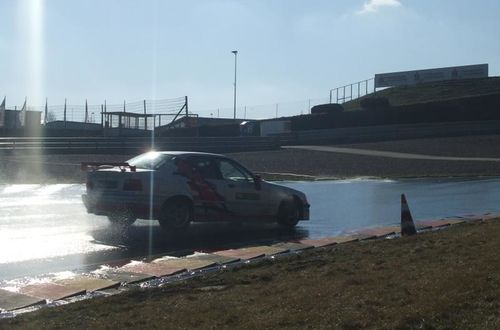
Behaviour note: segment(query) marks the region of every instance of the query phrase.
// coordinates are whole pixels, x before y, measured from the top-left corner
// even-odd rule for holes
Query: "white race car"
[[[112,223],[130,226],[137,218],[159,220],[161,226],[170,231],[185,229],[191,222],[214,221],[252,221],[275,222],[287,227],[293,227],[301,220],[309,220],[309,204],[305,194],[294,189],[264,181],[237,162],[223,155],[194,152],[148,152],[131,159],[124,163],[82,163],[82,169],[87,170],[86,194],[81,195],[88,213],[107,216]]]

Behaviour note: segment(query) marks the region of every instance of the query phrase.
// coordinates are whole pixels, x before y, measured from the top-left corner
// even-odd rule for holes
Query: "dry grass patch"
[[[366,328],[428,329],[441,328],[469,328],[500,329],[500,264],[497,257],[500,246],[500,223],[491,223],[458,225],[443,231],[426,233],[410,238],[352,243],[303,253],[194,279],[155,289],[136,289],[122,295],[82,302],[56,308],[49,308],[13,319],[0,322],[1,328],[196,328],[325,328],[355,329]]]

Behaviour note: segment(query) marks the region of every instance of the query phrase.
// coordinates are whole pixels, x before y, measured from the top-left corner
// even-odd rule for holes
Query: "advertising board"
[[[479,64],[477,65],[473,65],[450,67],[430,69],[396,72],[377,74],[375,76],[375,88],[390,87],[412,85],[420,83],[441,81],[465,79],[480,78],[484,78],[488,77],[488,64]]]

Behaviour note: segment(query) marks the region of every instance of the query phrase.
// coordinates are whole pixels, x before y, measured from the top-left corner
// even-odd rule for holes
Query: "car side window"
[[[214,160],[201,157],[198,157],[194,158],[190,158],[189,161],[193,167],[203,178],[208,179],[214,179],[219,180],[221,179],[221,175],[216,164],[215,164]]]
[[[219,168],[222,175],[223,179],[237,181],[251,181],[254,179],[250,176],[251,175],[239,167],[235,164],[226,160],[219,160]]]

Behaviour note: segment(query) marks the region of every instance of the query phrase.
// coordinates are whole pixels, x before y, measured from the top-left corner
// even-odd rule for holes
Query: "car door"
[[[254,217],[263,215],[263,210],[262,191],[259,186],[255,183],[254,179],[251,173],[235,162],[229,159],[221,158],[217,160],[218,167],[225,185],[224,189],[225,193],[226,206],[229,212],[242,219]]]
[[[213,157],[203,156],[191,156],[187,158],[188,165],[184,171],[194,204],[195,220],[225,220],[228,216],[225,198],[225,184],[218,169],[218,166]]]

